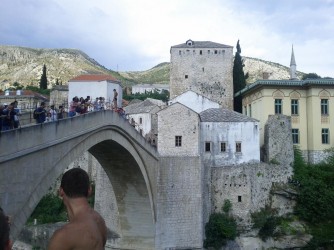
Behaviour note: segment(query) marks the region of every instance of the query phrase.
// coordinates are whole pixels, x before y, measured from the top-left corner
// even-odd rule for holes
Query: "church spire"
[[[293,45],[292,46],[292,50],[290,64],[290,80],[294,80],[298,79],[296,75],[296,65],[297,67],[294,54]]]

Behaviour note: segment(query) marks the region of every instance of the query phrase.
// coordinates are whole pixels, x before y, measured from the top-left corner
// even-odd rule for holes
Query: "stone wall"
[[[233,61],[233,47],[221,48],[175,48],[171,47],[171,60],[170,83],[170,93],[171,99],[190,89],[220,104],[224,108],[233,108],[233,81],[232,77]]]
[[[201,249],[203,241],[202,208],[202,165],[200,157],[164,157],[160,158],[160,169],[158,191],[157,223],[156,230],[156,249]]]
[[[165,156],[199,156],[199,118],[198,114],[180,103],[176,103],[158,112],[158,150],[160,155]],[[181,146],[175,146],[175,136],[182,136]]]
[[[232,213],[237,219],[238,225],[245,229],[250,229],[251,223],[251,213],[258,211],[268,205],[277,208],[280,215],[292,211],[294,204],[286,200],[276,189],[283,186],[287,183],[292,174],[292,165],[294,160],[290,118],[286,116],[270,116],[266,125],[265,136],[266,145],[265,146],[265,156],[266,162],[242,164],[230,166],[221,166],[211,167],[211,176],[205,176],[211,185],[209,190],[211,194],[206,196],[210,198],[211,208],[211,212],[220,212],[226,198],[233,204]],[[284,199],[284,202],[279,202]]]

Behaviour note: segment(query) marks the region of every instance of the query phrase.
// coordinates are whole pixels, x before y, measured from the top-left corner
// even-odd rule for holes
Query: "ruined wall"
[[[277,191],[273,200],[273,193],[275,190],[276,186],[281,186],[287,183],[292,174],[293,154],[293,148],[291,130],[291,125],[289,117],[283,116],[272,116],[267,120],[265,136],[267,143],[266,148],[266,156],[267,162],[245,164],[230,166],[221,166],[211,167],[211,176],[207,177],[211,184],[210,191],[210,195],[211,212],[220,212],[225,199],[229,199],[233,205],[232,212],[237,219],[238,224],[245,229],[250,228],[251,224],[251,213],[259,210],[267,205],[271,205],[278,209],[279,214],[283,214],[292,211],[293,204],[279,201],[283,197]]]

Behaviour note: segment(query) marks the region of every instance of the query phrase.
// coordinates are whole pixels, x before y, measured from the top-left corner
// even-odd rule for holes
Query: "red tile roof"
[[[68,81],[71,81],[69,82],[76,81],[109,81],[115,81],[119,82],[119,80],[114,77],[110,75],[100,74],[84,74],[86,75],[81,75],[74,78]]]

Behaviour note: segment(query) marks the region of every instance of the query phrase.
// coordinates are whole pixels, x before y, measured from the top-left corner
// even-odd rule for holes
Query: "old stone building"
[[[232,76],[233,64],[233,47],[228,45],[221,44],[208,41],[197,41],[189,40],[184,43],[177,45],[171,47],[170,52],[171,56],[170,87],[170,95],[171,99],[176,97],[188,90],[192,90],[220,104],[224,108],[233,109],[233,80]]]

